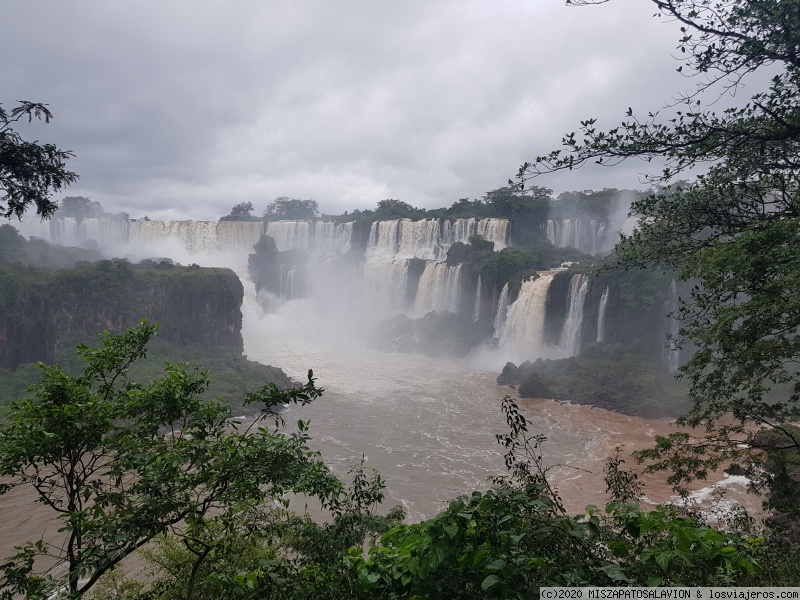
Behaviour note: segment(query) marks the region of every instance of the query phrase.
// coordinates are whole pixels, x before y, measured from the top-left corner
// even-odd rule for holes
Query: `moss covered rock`
[[[524,398],[552,398],[553,394],[549,388],[545,385],[536,373],[529,373],[523,380],[518,389],[520,396]]]

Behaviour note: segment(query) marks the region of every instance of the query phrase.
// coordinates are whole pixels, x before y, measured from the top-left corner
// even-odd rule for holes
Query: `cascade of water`
[[[559,247],[566,247],[571,245],[572,239],[572,219],[565,219],[560,223]]]
[[[599,343],[604,341],[605,321],[605,316],[609,293],[609,287],[606,287],[601,297],[598,310],[597,333],[596,341]]]
[[[677,292],[677,285],[675,279],[672,279],[669,287],[667,300],[665,302],[665,310],[667,322],[666,328],[668,336],[668,340],[662,353],[663,358],[669,373],[673,373],[677,372],[679,366],[680,350],[675,346],[680,329],[680,321],[673,315],[677,312],[679,305],[679,300]]]
[[[315,223],[314,236],[314,253],[322,257],[333,256],[340,254],[346,254],[350,249],[352,241],[353,222],[341,223],[325,222],[319,221]]]
[[[477,283],[475,301],[473,315],[473,321],[477,322],[480,318],[481,298],[481,277],[479,273],[479,275]]]
[[[579,219],[548,219],[546,225],[546,235],[548,240],[557,247],[574,247],[587,254],[596,254],[604,249],[606,222],[595,219]]]
[[[552,219],[548,219],[546,225],[546,235],[549,242],[555,246],[557,246],[557,234],[556,232],[557,222]]]
[[[352,245],[353,231],[354,222],[347,222],[345,223],[340,223],[336,225],[335,236],[337,241],[336,243],[336,247],[339,253],[344,254],[349,253]]]
[[[275,240],[276,246],[279,251],[284,251],[292,249],[298,249],[311,250],[310,237],[312,221],[274,221],[267,224],[266,234],[270,236]]]
[[[494,337],[498,340],[502,338],[503,331],[505,327],[508,306],[509,292],[508,283],[506,283],[501,291],[494,323]]]
[[[262,222],[212,221],[156,221],[130,220],[128,224],[128,241],[138,246],[157,245],[167,240],[174,240],[190,253],[242,250],[251,250],[262,234]]]
[[[494,250],[498,251],[506,247],[508,234],[508,219],[487,218],[478,220],[476,224],[476,233],[483,236],[485,240],[490,241],[494,243]],[[464,240],[456,240],[459,241],[466,241]]]
[[[294,292],[295,288],[295,274],[296,272],[294,266],[289,268],[286,276],[285,297],[290,300],[295,298],[295,294]]]
[[[363,283],[367,296],[372,299],[373,305],[387,311],[402,309],[405,302],[408,274],[408,260],[385,261],[368,261],[363,264]]]
[[[584,305],[589,285],[589,279],[587,275],[577,274],[571,278],[570,284],[567,316],[562,331],[559,347],[566,356],[574,356],[580,353],[581,337],[581,330],[582,326]]]
[[[400,221],[398,220],[391,220],[389,221],[376,221],[372,223],[366,254],[367,259],[373,259],[387,261],[393,260],[397,254],[399,246],[398,242]]]
[[[129,225],[127,219],[97,218],[89,218],[77,219],[72,217],[51,219],[46,230],[43,222],[36,234],[58,244],[66,246],[78,246],[89,240],[95,241],[101,248],[126,242],[128,238]]]
[[[547,296],[550,285],[554,277],[554,272],[540,273],[536,279],[530,279],[523,282],[517,299],[508,307],[505,325],[500,340],[500,346],[521,345],[528,347],[534,352],[538,351],[541,347]]]
[[[457,219],[453,222],[434,219],[415,221],[408,219],[374,222],[371,228],[366,255],[368,259],[389,260],[415,258],[430,260],[440,260],[444,258],[449,247],[456,242],[467,243],[472,235],[477,234],[494,243],[496,251],[506,247],[508,224],[507,219],[472,219]]]
[[[415,302],[414,312],[417,317],[421,317],[431,311],[444,311],[457,312],[460,305],[460,293],[462,265],[449,266],[445,263],[438,263],[428,262],[420,279]]]
[[[588,234],[589,238],[589,242],[587,245],[590,254],[594,255],[597,251],[597,225],[595,219],[591,219],[589,225],[590,225]]]
[[[602,220],[597,228],[596,235],[596,241],[595,254],[603,250],[606,242],[605,237],[605,232],[606,222]]]
[[[415,221],[404,219],[400,221],[400,235],[398,253],[398,258],[421,258],[429,260],[438,260],[443,257],[447,250],[443,246],[440,236],[440,225],[438,219]]]

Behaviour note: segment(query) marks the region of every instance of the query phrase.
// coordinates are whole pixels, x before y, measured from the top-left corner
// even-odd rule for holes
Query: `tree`
[[[318,203],[313,200],[305,200],[291,199],[287,197],[280,197],[268,205],[263,214],[265,218],[277,220],[305,220],[312,219],[318,216]]]
[[[509,220],[511,235],[511,242],[515,245],[530,246],[542,237],[542,230],[546,222],[550,208],[552,192],[550,188],[535,186],[529,186],[524,189],[521,185],[512,185],[487,192],[483,198],[487,212],[487,216],[505,218]]]
[[[243,202],[233,206],[230,214],[234,216],[251,216],[251,214],[254,209],[252,202]]]
[[[699,436],[682,433],[658,440],[656,448],[641,455],[656,461],[654,468],[671,468],[673,484],[700,477],[728,460],[760,461],[764,456],[752,424],[780,430],[785,451],[795,451],[800,445],[796,432],[783,424],[800,420],[800,328],[800,238],[800,53],[800,3],[775,0],[653,0],[659,15],[681,23],[682,35],[677,46],[685,58],[678,70],[695,77],[698,86],[667,108],[666,117],[656,112],[639,119],[630,107],[622,124],[604,132],[592,118],[581,122],[582,140],[571,132],[562,139],[563,147],[522,166],[518,175],[522,181],[546,172],[577,168],[590,161],[609,166],[631,157],[664,160],[664,170],[649,174],[650,181],[659,186],[654,194],[633,204],[631,213],[640,218],[637,231],[623,239],[617,250],[619,265],[628,268],[655,265],[678,270],[682,279],[695,285],[679,310],[683,326],[675,345],[697,348],[681,372],[689,379],[693,410],[679,422],[706,428]],[[766,67],[773,76],[768,85],[742,104],[716,112],[701,105],[737,88],[746,77]],[[676,178],[701,167],[706,171],[686,184],[674,184]],[[603,3],[574,0],[574,4]]]
[[[13,215],[20,219],[29,206],[34,205],[39,216],[45,218],[51,216],[59,206],[48,198],[51,193],[57,192],[76,181],[79,176],[66,169],[66,161],[74,156],[72,152],[60,150],[54,144],[43,144],[25,141],[13,127],[24,119],[30,122],[35,118],[49,123],[52,114],[45,104],[23,101],[8,113],[0,104],[0,217],[9,218]]]
[[[376,216],[380,219],[389,219],[412,218],[420,211],[408,203],[397,199],[385,199],[377,202]]]
[[[264,403],[264,412],[243,430],[226,405],[199,398],[208,385],[207,373],[181,365],[166,365],[164,377],[145,385],[127,379],[128,366],[146,355],[146,345],[157,329],[145,323],[122,334],[104,333],[100,347],[78,346],[78,354],[86,363],[83,373],[74,377],[57,366],[41,366],[42,380],[30,390],[34,397],[18,400],[9,407],[8,420],[0,426],[0,474],[5,478],[0,493],[20,485],[30,487],[37,499],[56,513],[62,522],[62,540],[39,540],[18,549],[18,553],[0,565],[0,597],[41,597],[60,589],[72,597],[81,596],[121,560],[159,534],[172,531],[201,563],[209,553],[205,532],[210,519],[235,520],[241,510],[281,497],[288,490],[316,496],[326,505],[338,503],[342,485],[307,446],[306,426],[302,422],[299,433],[288,435],[262,425],[274,406],[287,402],[306,404],[320,395],[310,372],[306,386],[281,391],[273,383],[246,397],[246,403]],[[44,555],[64,567],[64,576],[35,573],[35,559]]]
[[[70,217],[74,217],[78,219],[102,216],[106,214],[104,210],[99,202],[93,201],[86,197],[78,196],[74,197],[65,197],[62,201],[59,210],[59,216]]]

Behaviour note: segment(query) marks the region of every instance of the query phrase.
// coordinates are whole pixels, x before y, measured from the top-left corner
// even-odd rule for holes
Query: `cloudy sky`
[[[49,126],[27,125],[18,128],[25,138],[53,142],[76,153],[69,166],[82,177],[67,194],[91,196],[108,210],[166,219],[217,219],[238,202],[252,201],[259,213],[278,196],[318,200],[322,212],[333,214],[357,208],[372,208],[382,198],[398,198],[420,207],[448,206],[461,197],[477,198],[513,177],[521,163],[557,147],[564,132],[575,131],[581,118],[594,117],[609,128],[621,120],[629,106],[644,112],[657,109],[692,84],[675,71],[676,26],[653,18],[653,6],[644,0],[619,0],[597,7],[567,8],[562,0],[345,0],[129,1],[81,0],[74,2],[5,2],[0,29],[0,101],[9,110],[18,99],[47,102],[56,117]],[[536,183],[556,190],[642,187],[637,176],[648,166],[636,160],[614,169],[591,168],[539,178]]]

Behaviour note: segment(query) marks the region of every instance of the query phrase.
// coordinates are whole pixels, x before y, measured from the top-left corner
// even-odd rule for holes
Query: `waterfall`
[[[494,337],[499,340],[501,339],[505,327],[508,305],[509,292],[508,283],[506,283],[502,289],[499,299],[494,324]]]
[[[571,219],[563,219],[560,225],[560,234],[559,238],[558,247],[567,247],[571,245],[572,241],[572,223]]]
[[[311,234],[311,221],[274,221],[268,223],[266,229],[266,234],[270,236],[275,240],[276,246],[279,251],[284,251],[292,249],[298,249],[311,250],[310,238]]]
[[[591,219],[588,234],[589,240],[586,247],[590,248],[590,254],[595,255],[597,252],[597,224],[595,219]]]
[[[423,258],[429,260],[438,260],[446,257],[446,249],[443,245],[440,234],[440,224],[437,219],[414,221],[403,219],[400,223],[398,246],[398,258]]]
[[[477,284],[475,300],[473,315],[473,321],[477,322],[480,317],[481,291],[481,277],[479,273]]]
[[[537,352],[541,347],[547,296],[550,285],[555,275],[554,272],[541,273],[536,279],[530,279],[523,282],[517,299],[508,308],[505,325],[500,340],[500,347],[515,345],[523,348],[530,354]]]
[[[155,221],[129,220],[128,225],[128,241],[138,247],[152,245],[149,251],[153,252],[166,241],[172,240],[180,244],[182,248],[191,253],[229,251],[250,251],[262,234],[262,222],[210,221]]]
[[[584,253],[593,255],[603,250],[603,242],[606,225],[605,221],[593,219],[579,219],[548,219],[546,225],[546,235],[548,240],[557,247],[573,247]]]
[[[372,223],[366,254],[367,259],[374,259],[390,261],[394,259],[398,252],[398,236],[400,220],[391,220],[389,221],[377,221]]]
[[[597,327],[597,336],[596,341],[599,343],[604,341],[605,319],[606,308],[609,294],[609,287],[605,287],[599,303]]]
[[[557,235],[556,231],[557,223],[552,219],[548,219],[546,225],[546,235],[549,242],[555,246],[557,246]]]
[[[340,223],[326,222],[319,221],[315,224],[314,235],[314,253],[322,257],[326,257],[335,256],[339,254],[345,254],[349,252],[352,244],[353,222]]]
[[[376,262],[367,260],[363,266],[363,282],[366,294],[370,298],[373,305],[383,310],[389,310],[402,309],[405,302],[408,274],[408,260],[401,260]]]
[[[181,262],[197,261],[203,264],[217,264],[211,256],[221,252],[237,253],[242,263],[263,234],[271,235],[279,251],[302,249],[310,253],[319,268],[325,259],[350,252],[353,241],[354,222],[338,223],[318,221],[169,221],[105,218],[56,218],[49,221],[26,220],[21,232],[67,245],[77,245],[93,239],[108,255],[169,256]],[[488,219],[468,218],[451,220],[445,219],[375,221],[372,225],[365,255],[361,281],[369,303],[390,311],[404,308],[407,301],[409,259],[415,258],[440,262],[454,242],[468,242],[470,236],[477,234],[494,243],[497,250],[505,247],[508,234],[508,219]],[[427,265],[426,274],[432,289],[421,293],[419,310],[459,310],[461,268]],[[281,274],[281,297],[289,298],[306,287],[299,279],[303,272],[285,269]],[[324,285],[337,285],[334,277],[320,277],[318,272],[312,278],[326,281]]]
[[[368,259],[372,258],[386,260],[417,258],[437,261],[445,258],[448,248],[455,242],[467,243],[471,235],[477,234],[494,243],[496,251],[506,247],[508,224],[507,219],[472,219],[457,219],[453,221],[433,219],[414,221],[407,219],[374,222],[371,228],[366,255]]]
[[[445,263],[434,263],[430,262],[426,266],[420,280],[415,302],[414,312],[417,317],[421,317],[431,311],[444,311],[457,312],[460,304],[461,264],[454,266],[449,266]]]
[[[680,354],[680,350],[675,346],[680,329],[680,321],[673,315],[677,312],[679,305],[679,300],[677,292],[677,285],[675,279],[672,279],[668,291],[668,296],[665,302],[666,326],[666,332],[668,336],[668,342],[665,346],[662,353],[662,357],[669,373],[674,373],[678,371]]]
[[[487,218],[477,220],[475,233],[482,236],[486,241],[490,241],[494,243],[494,250],[498,251],[506,247],[508,232],[508,219]],[[467,240],[455,240],[464,242],[468,241],[468,237]]]
[[[580,274],[575,274],[571,279],[569,292],[567,316],[562,331],[559,348],[564,352],[565,356],[574,356],[580,353],[581,337],[581,330],[582,326],[584,305],[589,285],[589,280],[588,276]]]

